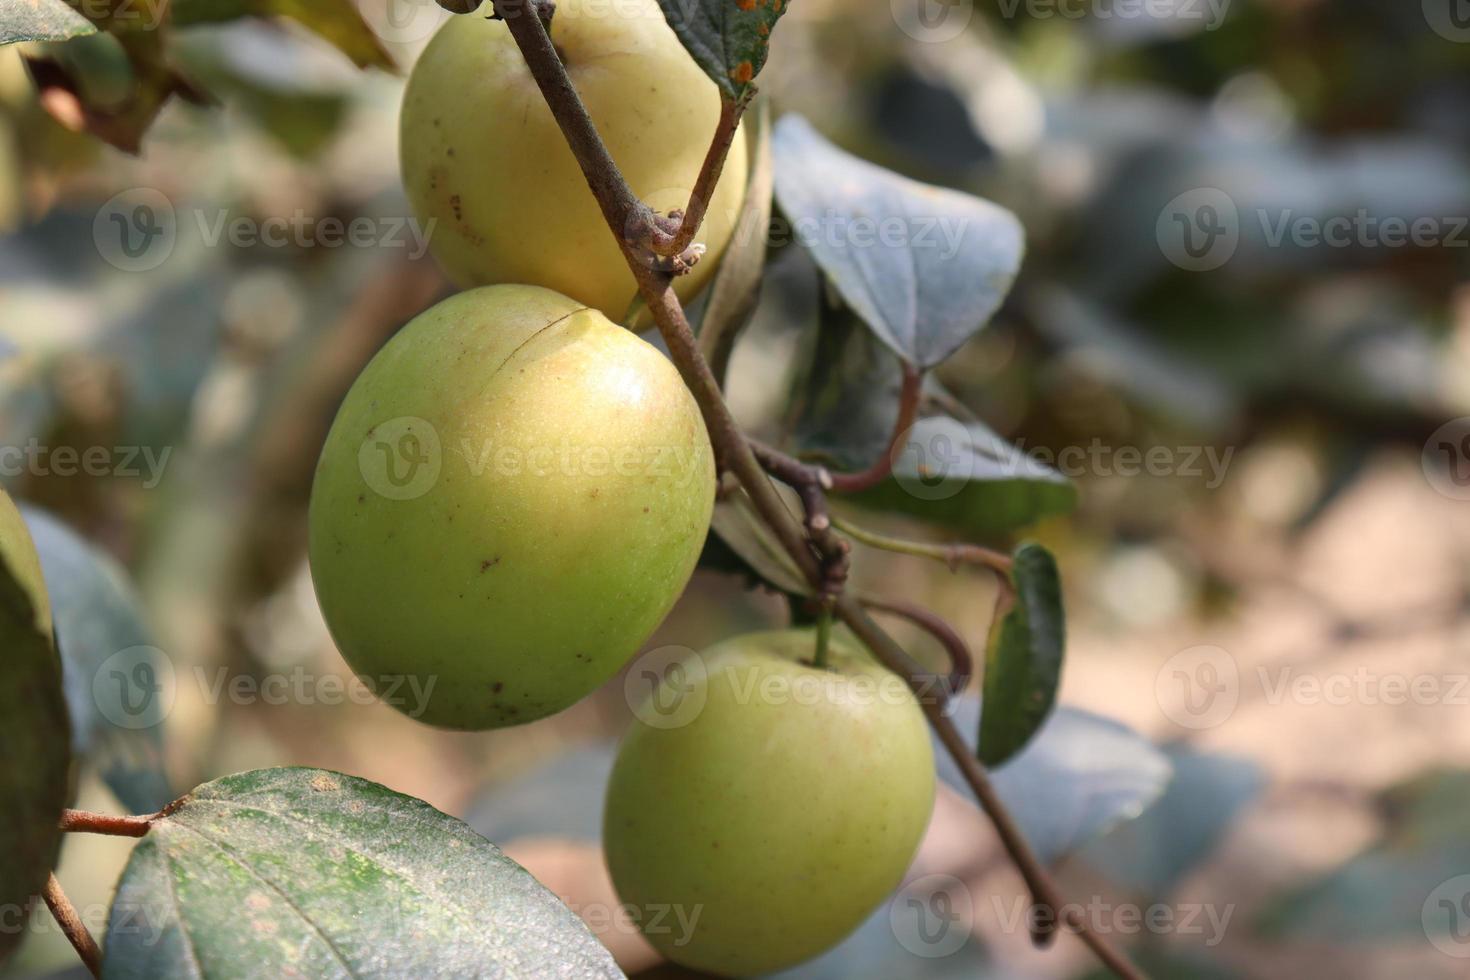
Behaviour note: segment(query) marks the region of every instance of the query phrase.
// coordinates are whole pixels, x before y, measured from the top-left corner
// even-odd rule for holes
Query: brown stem
[[[888,445],[884,452],[868,469],[855,473],[831,473],[831,489],[843,493],[854,493],[879,485],[891,475],[894,459],[903,447],[903,442],[916,420],[922,392],[923,372],[903,361],[903,379],[900,394],[899,413]]]
[[[973,657],[966,641],[954,627],[933,611],[916,604],[896,599],[864,596],[859,599],[865,608],[891,614],[909,621],[934,637],[945,649],[951,665],[951,671],[946,680],[945,696],[950,697],[962,693],[973,676],[974,664]]]
[[[158,815],[140,816],[122,816],[67,809],[61,814],[60,829],[65,832],[83,832],[115,836],[133,837],[138,838],[146,835]]]
[[[102,957],[99,946],[65,894],[56,876],[53,872],[49,877],[43,895],[44,900],[56,921],[93,977],[101,977]]]
[[[649,245],[656,254],[664,256],[679,256],[692,245],[713,196],[745,109],[754,93],[752,87],[743,98],[732,99],[721,97],[721,112],[715,135],[708,150],[690,197],[689,204],[679,215],[678,231],[670,238],[660,240],[658,235]]]
[[[868,529],[840,517],[833,517],[833,524],[840,531],[859,543],[883,550],[937,560],[945,563],[952,572],[967,564],[979,565],[990,569],[998,575],[1004,584],[1008,584],[1014,561],[1011,557],[995,550],[968,543],[950,543],[936,544],[888,536]]]
[[[682,308],[671,288],[669,275],[643,262],[620,222],[632,195],[625,185],[608,187],[609,178],[621,184],[621,179],[557,56],[544,27],[538,18],[506,18],[510,31],[559,124],[618,242],[675,364],[699,405],[720,464],[734,474],[765,521],[812,587],[820,589],[825,575],[812,546],[765,472],[724,401],[718,383],[701,354]],[[985,772],[948,717],[946,700],[920,697],[924,712],[947,750],[953,756],[1040,905],[1054,912],[1064,906],[1055,886],[996,795]],[[923,672],[869,616],[852,596],[834,596],[834,610],[885,665],[921,689]],[[1068,922],[1108,966],[1127,980],[1141,976],[1076,914]],[[524,4],[525,0],[496,0],[496,9]]]

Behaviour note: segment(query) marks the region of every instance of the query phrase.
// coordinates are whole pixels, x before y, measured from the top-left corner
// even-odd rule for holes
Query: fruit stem
[[[639,287],[674,362],[699,405],[720,466],[734,473],[760,514],[812,587],[821,591],[825,574],[810,538],[789,511],[726,405],[718,382],[701,354],[684,312],[671,287],[671,276],[652,268],[629,234],[625,216],[635,214],[634,206],[652,214],[633,195],[618,172],[556,54],[545,29],[537,18],[505,17],[506,24],[578,162]],[[1049,939],[1064,903],[1059,892],[995,792],[986,771],[949,718],[947,699],[919,696],[919,702],[935,732],[960,769],[1028,885],[1038,907],[1050,913],[1045,919],[1051,926],[1032,933],[1039,944]],[[832,598],[834,611],[883,663],[922,694],[923,674],[897,643],[867,615],[856,598],[840,593]],[[1090,928],[1076,909],[1063,920],[1105,965],[1126,980],[1143,976]],[[497,13],[520,8],[527,0],[494,0]]]
[[[830,603],[825,603],[817,619],[816,634],[816,646],[813,658],[814,667],[825,670],[828,666],[830,641],[832,622],[832,611]]]
[[[755,92],[754,86],[749,86],[743,96],[732,99],[722,95],[720,117],[712,140],[690,196],[687,207],[680,213],[677,230],[672,236],[655,234],[647,246],[656,254],[667,257],[679,256],[691,246],[704,219],[708,204],[713,196],[744,112]]]
[[[102,956],[100,948],[64,892],[56,876],[53,872],[49,877],[43,893],[43,899],[60,927],[93,977],[101,977]]]

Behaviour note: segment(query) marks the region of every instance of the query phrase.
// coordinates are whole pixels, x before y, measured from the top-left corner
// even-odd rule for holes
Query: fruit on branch
[[[816,634],[809,631],[785,631],[736,637],[672,667],[641,707],[617,755],[604,812],[604,847],[620,899],[642,910],[668,907],[697,919],[691,930],[646,930],[647,937],[667,958],[686,967],[731,976],[764,974],[794,965],[828,949],[857,927],[901,881],[928,824],[935,793],[933,754],[924,716],[906,683],[835,637],[826,670],[811,666]]]
[[[622,320],[637,292],[634,279],[574,157],[504,23],[475,15],[450,18],[422,53],[407,83],[400,122],[402,176],[410,202],[429,234],[432,250],[452,279],[463,286],[519,281],[547,286]],[[550,32],[573,82],[612,157],[636,196],[661,213],[685,207],[720,118],[720,97],[716,87],[684,50],[655,0],[634,0],[613,4],[591,0],[558,0]],[[709,280],[736,226],[748,174],[744,130],[739,130],[697,238],[707,251],[691,272],[675,280],[676,292],[687,301]]]
[[[713,452],[696,404],[673,366],[653,347],[585,306],[542,287],[504,285],[471,290],[439,303],[403,328],[367,366],[345,399],[323,448],[310,503],[310,559],[314,584],[328,625],[347,662],[388,702],[413,717],[444,727],[476,729],[530,722],[571,705],[614,674],[660,623],[683,589],[702,549],[714,501]]]
[[[17,507],[5,491],[0,488],[0,557],[22,587],[26,590],[37,616],[38,625],[49,634],[52,622],[49,595],[45,587],[39,558],[33,540]]]

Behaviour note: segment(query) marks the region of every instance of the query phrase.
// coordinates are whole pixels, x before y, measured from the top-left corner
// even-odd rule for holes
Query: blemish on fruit
[[[492,693],[500,693],[504,688],[503,682],[497,681],[491,684]]]
[[[501,556],[496,556],[492,559],[488,559],[480,561],[480,571],[482,574],[491,568],[499,564],[501,560]]]

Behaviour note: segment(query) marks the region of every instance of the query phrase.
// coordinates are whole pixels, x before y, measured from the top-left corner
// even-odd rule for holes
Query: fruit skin
[[[935,789],[932,748],[922,711],[902,681],[835,637],[826,672],[801,663],[813,656],[815,637],[805,630],[744,635],[717,645],[686,664],[684,703],[661,717],[673,720],[704,702],[694,719],[681,727],[654,727],[638,719],[625,737],[610,779],[604,817],[604,848],[620,899],[645,911],[663,907],[699,915],[689,939],[677,928],[646,933],[659,952],[683,966],[729,976],[748,976],[784,969],[823,952],[851,932],[899,885],[929,822]]]
[[[48,592],[45,586],[38,554],[27,526],[15,504],[4,490],[0,488],[0,556],[29,595],[40,627],[48,635],[52,629],[52,615]]]
[[[400,120],[400,157],[404,186],[417,216],[430,235],[431,248],[450,277],[461,286],[523,281],[555,289],[622,321],[636,293],[635,282],[580,169],[504,24],[476,15],[449,18],[420,56],[407,83]],[[634,194],[662,213],[685,206],[720,118],[719,90],[683,49],[655,0],[558,0],[550,31],[573,82],[608,149]],[[708,249],[692,272],[675,280],[676,293],[687,301],[707,283],[734,230],[748,175],[744,130],[739,130],[696,240]]]
[[[714,458],[698,408],[673,366],[654,348],[593,310],[539,286],[495,286],[458,294],[425,312],[400,331],[369,364],[346,397],[323,448],[310,504],[310,559],[315,588],[331,632],[348,663],[366,680],[407,677],[395,690],[400,710],[436,726],[473,729],[519,724],[554,713],[576,702],[615,673],[660,623],[687,583],[705,539],[714,499]],[[385,482],[390,461],[401,485]],[[413,694],[431,684],[427,701]]]

